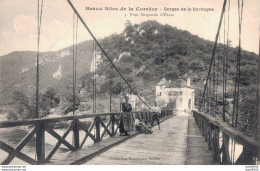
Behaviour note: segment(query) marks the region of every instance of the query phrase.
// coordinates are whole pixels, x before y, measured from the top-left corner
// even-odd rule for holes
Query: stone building
[[[163,107],[170,106],[177,110],[189,112],[194,109],[194,101],[195,99],[194,88],[190,83],[190,79],[188,76],[185,81],[185,78],[180,78],[173,82],[174,81],[167,81],[164,77],[156,86],[156,101],[158,105],[158,106]]]

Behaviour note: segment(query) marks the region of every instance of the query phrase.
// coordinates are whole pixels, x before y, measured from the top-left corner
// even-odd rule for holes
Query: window
[[[180,104],[182,104],[183,100],[181,97],[179,100]]]
[[[173,91],[169,91],[168,95],[171,96],[177,96],[177,93],[179,92]]]

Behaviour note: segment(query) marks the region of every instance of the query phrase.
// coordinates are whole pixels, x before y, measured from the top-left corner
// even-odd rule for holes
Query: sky
[[[147,20],[156,20],[160,23],[164,24],[168,24],[179,29],[186,30],[202,38],[209,40],[214,41],[219,21],[223,0],[130,0],[71,0],[81,16],[93,33],[98,38],[103,38],[114,33],[121,33],[125,26],[127,20],[134,24],[137,24]],[[4,55],[13,51],[28,50],[37,50],[37,0],[0,0],[0,56]],[[73,11],[66,0],[44,0],[41,32],[40,51],[54,51],[72,45],[73,41]],[[258,53],[259,49],[259,34],[260,12],[260,0],[245,0],[244,5],[242,31],[242,48],[246,50]],[[229,38],[232,42],[233,47],[238,46],[238,15],[237,0],[230,0],[230,11]],[[159,15],[164,12],[164,7],[169,8],[207,8],[214,8],[214,11],[207,12],[203,11],[183,11],[165,12],[175,16],[164,17]],[[78,32],[78,42],[91,39],[91,37],[79,21]],[[130,11],[105,11],[103,7],[111,7],[120,9],[122,7],[126,8],[131,7],[135,9],[132,13],[139,14],[139,16],[130,16]],[[136,11],[136,7],[145,8],[159,8],[158,12],[148,11]],[[86,7],[102,7],[103,11],[91,10],[93,11],[85,10]],[[141,13],[150,14],[158,14],[159,16],[150,17],[140,16]],[[220,37],[220,41],[223,42],[224,32],[224,25],[222,25]],[[227,11],[226,13],[226,31],[227,29]]]

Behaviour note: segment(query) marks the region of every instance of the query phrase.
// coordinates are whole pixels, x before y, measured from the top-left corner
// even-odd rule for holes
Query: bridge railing
[[[50,161],[53,156],[62,145],[72,151],[78,150],[83,146],[87,139],[91,139],[95,143],[100,142],[107,133],[110,136],[115,136],[118,131],[119,127],[120,117],[122,113],[113,113],[85,114],[81,113],[80,115],[69,116],[65,116],[52,118],[48,118],[30,119],[14,121],[4,121],[0,122],[0,128],[6,128],[22,126],[27,126],[33,128],[19,143],[15,148],[0,140],[0,149],[8,153],[7,158],[0,164],[7,165],[16,157],[30,164],[44,164]],[[34,159],[29,156],[21,151],[25,146],[36,134],[36,159]],[[135,112],[123,113],[133,118],[137,116],[144,122],[149,124],[152,120],[152,116],[155,112],[147,112],[149,111],[141,112],[137,111]],[[58,140],[57,142],[48,154],[46,154],[45,145],[46,142],[45,137],[45,132],[47,132],[53,137]],[[65,121],[70,122],[62,136],[58,134],[53,127],[53,124]],[[173,115],[173,112],[166,110],[161,113],[159,118],[166,119],[171,115]],[[71,144],[65,139],[71,131],[73,134],[73,139]],[[92,122],[88,127],[82,120],[88,118],[92,118]],[[84,131],[85,134],[81,142],[80,137],[79,130]],[[104,120],[106,117],[106,123]]]
[[[223,164],[258,164],[259,160],[260,141],[254,137],[247,136],[242,132],[232,127],[226,123],[219,119],[214,118],[214,117],[199,111],[192,111],[193,115],[198,126],[201,131],[202,135],[205,137],[205,141],[208,143],[208,147],[212,152],[214,162],[217,162]],[[235,148],[236,143],[242,145],[242,149]],[[239,154],[235,152],[241,150]],[[234,157],[236,153],[237,157]]]

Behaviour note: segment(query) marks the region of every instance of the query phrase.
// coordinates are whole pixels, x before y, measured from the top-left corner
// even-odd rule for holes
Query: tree
[[[165,76],[166,79],[169,80],[174,80],[178,78],[178,74],[174,72],[169,72],[171,73],[167,73]]]
[[[121,73],[124,74],[130,74],[134,71],[133,70],[131,67],[127,67],[125,68],[121,67],[120,70]]]
[[[7,118],[12,120],[25,119],[32,118],[34,116],[35,112],[34,113],[34,108],[30,103],[29,99],[23,92],[19,91],[14,91],[13,94],[12,98],[13,100],[12,106],[13,110],[9,111]]]
[[[183,75],[184,74],[188,72],[189,70],[189,63],[188,63],[185,61],[181,61],[177,64],[179,72]]]
[[[100,93],[102,94],[110,91],[110,81],[107,81],[103,83],[100,87]]]
[[[126,37],[132,37],[133,36],[132,32],[133,34],[134,29],[132,24],[128,19],[125,24],[125,30],[124,31],[126,35]]]
[[[203,71],[204,68],[203,67],[200,62],[196,61],[192,61],[194,62],[191,62],[190,69],[194,71]]]
[[[52,88],[48,88],[45,93],[41,96],[39,106],[41,110],[41,116],[45,116],[48,115],[51,109],[52,108],[53,108],[57,107],[60,102],[60,101],[59,97],[56,97],[56,91]]]
[[[122,87],[120,82],[117,82],[113,87],[112,92],[115,94],[119,95],[121,92]]]
[[[129,63],[133,62],[133,59],[131,55],[124,55],[120,58],[120,62],[125,63]]]
[[[133,64],[136,69],[140,69],[143,64],[141,61],[142,60],[137,59],[133,61],[135,62]]]
[[[73,97],[72,93],[67,93],[65,98],[64,100],[63,107],[64,111],[63,112],[64,114],[68,114],[68,113],[73,111]],[[78,108],[80,104],[81,100],[80,99],[78,96],[78,94],[76,94],[75,97],[75,103],[74,110],[78,110]]]

